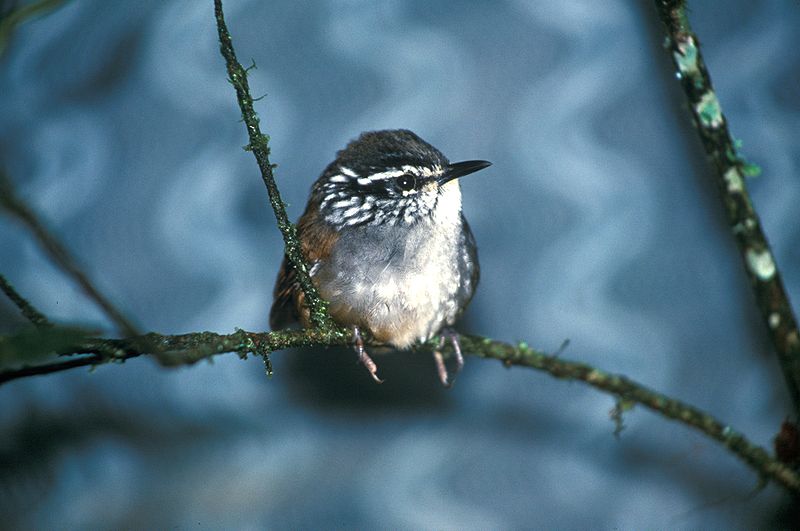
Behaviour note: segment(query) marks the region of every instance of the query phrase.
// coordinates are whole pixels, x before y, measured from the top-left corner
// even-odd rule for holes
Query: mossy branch
[[[757,305],[779,359],[796,415],[800,417],[800,332],[775,259],[747,190],[744,177],[753,173],[755,168],[741,157],[728,129],[728,123],[722,111],[701,53],[699,41],[689,25],[685,2],[678,0],[656,0],[655,5],[668,34],[667,46],[676,67],[681,86],[687,99],[693,122],[706,153],[713,165],[715,183],[721,195],[731,231],[741,255]]]
[[[692,427],[722,444],[763,478],[774,481],[791,492],[800,495],[800,477],[797,472],[775,459],[764,449],[752,443],[742,434],[702,410],[653,390],[624,376],[608,373],[587,364],[567,360],[537,351],[524,344],[514,345],[482,337],[462,335],[460,339],[464,351],[476,356],[497,360],[508,366],[522,366],[545,372],[559,379],[580,381],[614,396],[629,409],[631,404],[639,404],[662,416]],[[240,330],[228,335],[207,332],[178,335],[149,334],[125,340],[96,339],[69,351],[83,356],[34,367],[25,367],[0,373],[0,383],[37,374],[46,374],[83,366],[94,366],[106,363],[119,362],[146,354],[151,354],[164,366],[188,365],[224,353],[235,353],[244,359],[250,353],[264,358],[274,351],[298,347],[347,346],[351,341],[350,335],[318,329],[307,329],[262,333],[257,333]],[[434,350],[438,345],[438,338],[434,338],[419,349]],[[151,345],[156,351],[148,351],[141,347]]]
[[[269,137],[261,132],[257,114],[254,109],[247,78],[247,70],[238,62],[224,18],[221,0],[215,0],[215,14],[220,44],[220,51],[226,62],[229,80],[236,90],[237,99],[250,141],[247,149],[253,153],[261,173],[262,179],[267,189],[272,207],[285,243],[285,254],[291,265],[295,270],[297,279],[305,295],[305,299],[310,311],[310,320],[314,326],[330,330],[338,329],[327,311],[327,303],[319,295],[310,277],[307,264],[303,255],[295,225],[289,221],[285,209],[285,205],[275,182],[273,171],[275,167],[270,161]]]

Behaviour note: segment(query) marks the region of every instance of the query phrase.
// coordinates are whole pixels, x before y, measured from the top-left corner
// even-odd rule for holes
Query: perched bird
[[[302,250],[308,262],[310,275],[321,296],[328,301],[331,316],[339,324],[353,328],[354,344],[360,360],[378,383],[377,367],[364,348],[361,331],[366,330],[378,341],[399,349],[407,348],[417,341],[426,341],[441,331],[440,347],[434,354],[440,379],[446,387],[450,383],[441,352],[446,337],[450,339],[456,354],[457,372],[464,365],[457,334],[450,328],[471,300],[479,279],[479,268],[474,237],[462,212],[461,193],[458,178],[488,167],[491,163],[481,160],[452,163],[438,150],[409,130],[384,130],[364,133],[341,150],[313,185],[307,206],[297,225]],[[309,326],[309,312],[292,266],[284,259],[276,282],[270,320],[271,329],[279,329],[298,321],[304,326]]]

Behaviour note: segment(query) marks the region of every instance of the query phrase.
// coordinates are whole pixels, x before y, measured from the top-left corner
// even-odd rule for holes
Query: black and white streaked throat
[[[372,133],[366,133],[338,153],[337,158],[325,171],[315,185],[313,191],[320,206],[320,213],[325,221],[338,228],[366,225],[413,225],[420,222],[455,223],[460,220],[461,194],[457,178],[487,167],[490,163],[483,161],[469,161],[452,164],[435,148],[410,131],[392,131],[388,142],[385,134],[380,137],[380,142],[373,142]]]

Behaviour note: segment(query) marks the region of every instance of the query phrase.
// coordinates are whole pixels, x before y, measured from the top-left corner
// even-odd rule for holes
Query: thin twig
[[[45,364],[30,366],[25,366],[17,369],[0,372],[0,384],[13,380],[31,376],[44,375],[64,371],[75,368],[90,366],[94,366],[108,363],[110,359],[99,354],[90,354],[92,355],[76,357],[65,360],[60,360]],[[128,357],[135,357],[141,355],[141,353],[137,353]]]
[[[120,332],[127,336],[134,336],[140,334],[131,323],[91,282],[88,277],[77,265],[76,261],[69,252],[45,227],[30,207],[15,194],[10,181],[4,172],[0,169],[0,206],[27,226],[35,236],[43,248],[54,262],[78,283],[86,295],[94,301],[118,327]]]
[[[462,348],[477,356],[498,360],[509,366],[522,366],[545,372],[560,379],[580,381],[612,395],[625,404],[639,404],[662,416],[694,428],[723,445],[763,477],[773,480],[792,492],[800,494],[800,475],[771,456],[767,451],[751,443],[745,436],[702,410],[648,388],[624,376],[611,374],[586,364],[567,360],[533,350],[525,344],[513,345],[481,337],[461,335],[460,339]],[[50,364],[0,372],[0,383],[38,374],[47,374],[82,366],[93,366],[116,361],[121,361],[152,352],[141,350],[143,344],[157,346],[160,350],[152,354],[164,365],[173,366],[192,364],[219,354],[234,352],[244,358],[249,352],[263,356],[278,350],[297,347],[349,345],[350,339],[347,335],[331,334],[320,329],[308,329],[265,333],[254,333],[240,330],[232,334],[224,335],[208,332],[179,335],[148,334],[140,337],[121,340],[97,340],[86,348],[73,351],[92,355]],[[438,347],[438,337],[424,345],[425,349],[432,350]]]
[[[297,279],[305,295],[305,301],[309,308],[311,321],[316,327],[331,328],[336,327],[327,310],[327,303],[319,295],[310,277],[305,259],[302,252],[295,225],[290,222],[285,211],[285,207],[275,182],[273,172],[274,166],[270,162],[269,137],[261,132],[258,117],[253,107],[253,99],[250,94],[247,72],[237,60],[230,35],[225,23],[221,0],[215,0],[215,13],[220,44],[220,50],[226,62],[229,79],[236,90],[238,102],[250,141],[248,147],[255,157],[268,192],[272,207],[285,243],[285,253],[296,273]]]
[[[38,327],[53,327],[52,323],[28,301],[19,294],[2,274],[0,274],[0,288],[7,296],[20,310],[22,315]]]
[[[66,0],[39,0],[34,2],[28,3],[11,9],[4,13],[0,13],[0,56],[4,52],[13,33],[19,25],[37,15],[42,14],[61,6]]]
[[[796,413],[800,417],[800,331],[774,257],[748,193],[744,178],[752,168],[738,153],[714,90],[701,52],[698,37],[692,32],[687,18],[685,2],[680,0],[655,0],[656,7],[668,34],[668,45],[690,108],[693,121],[707,155],[712,160],[716,185],[721,194],[731,230],[738,246],[758,306],[777,354]]]

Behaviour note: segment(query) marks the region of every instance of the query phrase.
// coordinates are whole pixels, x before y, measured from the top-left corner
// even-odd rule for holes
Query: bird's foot
[[[460,372],[464,365],[464,360],[459,341],[459,336],[457,332],[450,328],[445,328],[441,330],[438,348],[433,353],[434,359],[436,363],[438,374],[442,385],[449,388],[453,385],[456,375]],[[443,356],[442,350],[449,338],[455,354],[456,364],[456,368],[452,378],[450,380]]]
[[[353,335],[354,349],[357,353],[359,362],[365,366],[376,383],[383,383],[383,380],[378,377],[377,372],[377,366],[365,349],[364,342],[358,326],[353,326]]]

